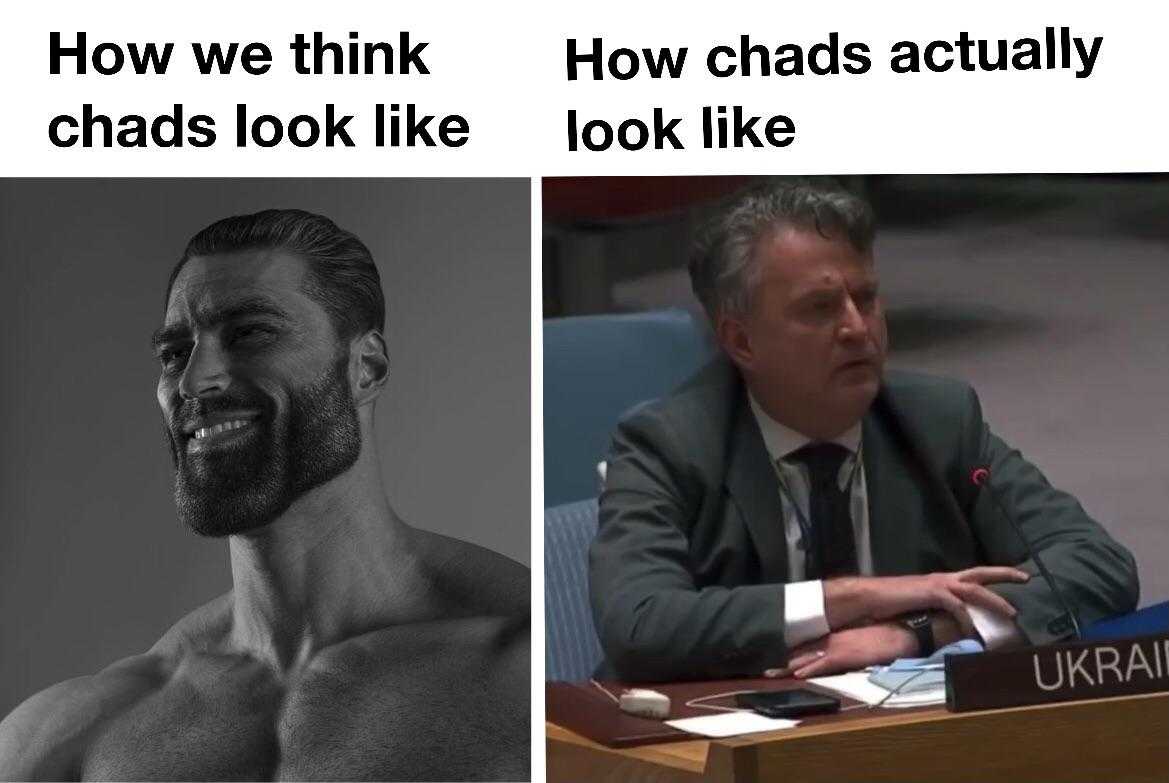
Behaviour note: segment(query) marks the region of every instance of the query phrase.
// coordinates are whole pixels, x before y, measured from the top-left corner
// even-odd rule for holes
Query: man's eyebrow
[[[266,297],[252,296],[231,301],[222,306],[210,311],[196,312],[194,318],[196,324],[206,327],[229,321],[256,316],[265,316],[285,321],[291,320],[289,313]],[[152,334],[152,346],[156,349],[166,344],[190,338],[191,328],[185,323],[177,323],[159,328]]]
[[[841,289],[837,286],[831,285],[815,284],[795,291],[791,301],[797,302],[838,295]]]
[[[253,296],[234,300],[214,310],[207,312],[196,312],[194,318],[197,324],[207,326],[251,316],[267,316],[282,320],[290,320],[290,314],[267,297]]]
[[[188,338],[190,334],[190,329],[184,324],[173,324],[175,325],[165,326],[158,329],[152,334],[151,341],[152,348],[156,350],[166,345]]]

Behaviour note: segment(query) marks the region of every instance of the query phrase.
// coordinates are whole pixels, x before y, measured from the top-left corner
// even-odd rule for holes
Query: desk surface
[[[548,781],[615,780],[688,781],[869,781],[984,781],[998,779],[1017,781],[1169,781],[1169,692],[967,713],[951,713],[942,708],[904,712],[896,710],[858,711],[852,719],[730,739],[686,741],[624,749],[607,748],[551,723],[546,724]]]

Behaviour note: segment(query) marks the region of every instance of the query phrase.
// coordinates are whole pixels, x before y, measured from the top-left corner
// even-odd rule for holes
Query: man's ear
[[[750,370],[754,362],[754,353],[749,334],[745,324],[741,318],[726,314],[719,314],[715,331],[717,340],[725,353],[741,370]]]
[[[352,347],[355,363],[355,371],[352,386],[355,405],[359,407],[376,399],[388,378],[389,366],[388,355],[384,339],[378,330],[371,330],[356,340]]]

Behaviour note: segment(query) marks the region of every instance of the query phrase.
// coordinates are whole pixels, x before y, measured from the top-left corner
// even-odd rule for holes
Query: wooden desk
[[[604,747],[553,724],[546,724],[547,780],[576,782],[597,780],[674,782],[829,781],[896,781],[1044,781],[1169,781],[1169,693],[1150,694],[980,712],[950,713],[941,708],[900,714],[896,710],[856,711],[855,719],[724,740],[688,741],[618,750]]]

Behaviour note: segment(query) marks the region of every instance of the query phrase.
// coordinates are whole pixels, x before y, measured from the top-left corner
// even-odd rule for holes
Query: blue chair
[[[1149,606],[1128,614],[1094,623],[1083,631],[1083,640],[1104,640],[1125,638],[1169,631],[1169,600]]]
[[[591,677],[603,656],[594,626],[588,597],[587,552],[597,528],[597,504],[595,500],[587,500],[546,509],[544,523],[545,629],[546,647],[545,680],[583,681]]]
[[[619,417],[636,404],[662,396],[693,374],[714,354],[714,344],[706,325],[680,309],[621,315],[584,316],[544,320],[544,482],[545,508],[596,496],[598,487],[596,464],[603,459]]]

